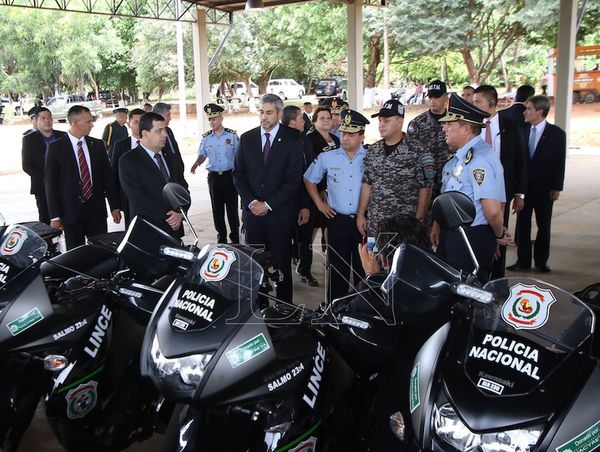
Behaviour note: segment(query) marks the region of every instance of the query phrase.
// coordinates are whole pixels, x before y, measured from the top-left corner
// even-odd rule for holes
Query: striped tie
[[[82,146],[82,142],[78,141],[77,145],[78,155],[78,160],[81,179],[82,193],[83,196],[86,201],[90,199],[93,193],[92,189],[92,185],[91,178],[88,166],[85,157]]]

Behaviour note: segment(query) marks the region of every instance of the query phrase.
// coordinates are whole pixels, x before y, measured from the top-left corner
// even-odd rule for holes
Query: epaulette
[[[26,130],[28,131],[23,132],[23,137],[27,136],[35,132],[37,130],[34,128],[30,129]]]
[[[236,130],[228,128],[224,128],[224,131],[230,133],[235,134],[237,133]]]
[[[306,133],[306,135],[308,135],[314,132],[315,132],[315,130],[314,126],[311,126]]]
[[[203,134],[202,133],[202,137],[206,137],[212,133],[212,130],[209,130]]]
[[[328,146],[322,149],[322,152],[326,152],[334,150],[339,148],[339,146],[335,145],[330,145],[332,146]]]

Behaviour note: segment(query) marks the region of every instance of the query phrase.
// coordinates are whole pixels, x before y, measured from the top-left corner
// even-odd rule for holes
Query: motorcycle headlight
[[[539,425],[515,430],[478,434],[470,431],[457,415],[450,403],[446,403],[439,407],[435,404],[432,421],[434,431],[439,438],[460,451],[469,451],[480,450],[484,452],[503,452],[516,451],[529,452],[533,450],[539,439],[543,430],[543,425]]]
[[[213,355],[205,353],[186,356],[178,358],[166,358],[161,351],[157,336],[158,335],[154,335],[150,354],[151,354],[152,369],[159,378],[176,389],[188,389],[197,387],[203,377],[207,367]],[[184,387],[180,384],[182,383],[189,387]]]

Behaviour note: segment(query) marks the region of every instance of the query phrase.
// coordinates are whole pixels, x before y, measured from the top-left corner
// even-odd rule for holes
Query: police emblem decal
[[[217,247],[211,250],[207,258],[203,264],[200,270],[201,277],[207,282],[211,281],[215,282],[223,280],[228,274],[232,265],[236,259],[234,252],[226,249]]]
[[[3,243],[0,250],[0,254],[5,255],[13,255],[18,253],[28,236],[26,231],[19,228],[15,228],[8,236]]]
[[[507,323],[517,329],[537,329],[543,326],[548,320],[550,307],[557,300],[549,289],[542,289],[534,285],[527,285],[519,283],[510,288],[510,294],[503,306],[502,311],[502,319]]]
[[[83,417],[93,410],[96,405],[98,397],[97,388],[98,383],[92,380],[73,389],[68,392],[65,398],[67,405],[67,415],[69,419],[77,419]]]
[[[478,168],[473,170],[473,174],[475,181],[478,185],[482,185],[485,179],[486,170],[481,168]]]

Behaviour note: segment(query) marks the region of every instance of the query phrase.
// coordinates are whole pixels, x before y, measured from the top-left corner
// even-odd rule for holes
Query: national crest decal
[[[551,305],[557,300],[549,289],[541,289],[534,285],[529,285],[518,283],[510,288],[510,294],[503,306],[502,311],[502,317],[505,322],[517,329],[537,329],[543,326],[548,320]]]
[[[236,259],[234,252],[223,248],[213,248],[202,266],[200,272],[202,279],[207,282],[215,282],[223,280],[228,274],[232,265]]]
[[[0,251],[1,255],[13,255],[17,253],[21,248],[23,244],[27,238],[27,232],[22,229],[14,229],[3,242]]]
[[[67,415],[69,419],[79,419],[91,412],[96,405],[98,398],[97,387],[98,383],[92,380],[75,388],[70,390],[65,397],[67,404]]]
[[[300,443],[294,448],[289,451],[290,452],[316,452],[317,438],[313,436],[311,436],[306,440]]]

